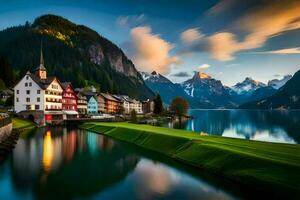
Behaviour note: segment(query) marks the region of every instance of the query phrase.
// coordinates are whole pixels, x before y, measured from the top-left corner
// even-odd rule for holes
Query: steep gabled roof
[[[100,95],[101,95],[107,100],[118,102],[121,102],[119,100],[114,97],[110,94],[106,93],[100,93]]]
[[[40,88],[44,90],[48,88],[51,83],[55,80],[57,80],[57,81],[61,87],[63,87],[59,80],[55,77],[47,77],[47,79],[39,79],[39,77],[34,74],[30,73],[25,74],[29,76],[30,76],[31,79],[40,86]]]

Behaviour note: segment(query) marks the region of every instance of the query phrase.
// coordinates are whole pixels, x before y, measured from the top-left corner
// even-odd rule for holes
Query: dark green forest
[[[120,48],[94,31],[84,26],[77,25],[61,17],[50,15],[46,15],[36,19],[32,24],[26,22],[25,25],[9,28],[0,32],[1,79],[0,84],[1,87],[11,87],[28,71],[33,71],[39,64],[41,44],[42,43],[45,65],[49,76],[56,76],[62,81],[71,81],[74,87],[85,87],[93,84],[103,92],[108,92],[122,94],[126,94],[136,98],[145,99],[153,96],[153,92],[147,87],[138,73],[137,76],[130,76],[125,73],[119,73],[112,67],[109,58],[115,55],[121,55],[123,64],[126,68],[131,67],[135,69],[133,64],[125,55]],[[91,45],[96,45],[101,46],[104,56],[101,64],[96,64],[92,62],[88,53]]]

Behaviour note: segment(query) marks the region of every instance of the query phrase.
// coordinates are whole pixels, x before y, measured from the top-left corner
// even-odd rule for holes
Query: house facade
[[[149,98],[147,101],[143,101],[142,104],[143,113],[146,114],[150,114],[154,112],[154,108],[155,104],[153,100],[149,100]]]
[[[93,115],[98,114],[98,104],[97,100],[95,96],[89,96],[88,99],[87,109],[87,113],[90,115]]]
[[[78,112],[78,108],[77,103],[78,99],[77,95],[72,86],[71,83],[67,82],[63,83],[62,82],[63,90],[64,88],[62,95],[62,103],[63,119],[79,118],[78,117],[79,113]]]
[[[77,106],[79,117],[85,117],[87,114],[87,98],[84,94],[79,92],[78,94],[77,92]]]
[[[106,93],[99,93],[104,97],[105,103],[105,112],[111,114],[116,114],[120,112],[120,110],[121,102],[110,94]]]
[[[135,110],[137,114],[142,114],[143,112],[142,106],[142,102],[139,101],[135,99],[134,98],[131,104],[130,103],[130,108],[131,110]]]
[[[106,104],[104,96],[100,94],[97,94],[98,109],[98,113],[106,113]]]
[[[46,85],[44,92],[44,109],[45,119],[46,123],[52,123],[55,121],[59,121],[63,119],[62,106],[62,96],[63,90],[62,86],[59,81],[56,77],[54,77],[47,80],[45,81]]]

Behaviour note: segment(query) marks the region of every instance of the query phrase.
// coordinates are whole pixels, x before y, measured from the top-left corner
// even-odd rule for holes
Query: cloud
[[[254,52],[254,53],[261,54],[276,54],[280,55],[295,54],[300,54],[300,47],[296,48],[289,48],[277,50],[271,51],[258,52]]]
[[[119,16],[116,21],[116,22],[119,26],[126,27],[131,27],[136,26],[142,22],[144,21],[145,17],[144,13],[139,15],[135,15]]]
[[[204,37],[204,36],[199,30],[199,28],[191,28],[181,33],[181,40],[183,44],[188,45],[189,45],[195,42],[200,40],[200,39]]]
[[[206,69],[210,67],[210,65],[208,64],[203,64],[199,66],[198,69]]]
[[[162,74],[166,74],[169,73],[171,65],[180,63],[179,58],[175,56],[170,56],[170,52],[173,48],[173,45],[168,42],[164,40],[158,35],[153,34],[151,28],[147,26],[142,27],[136,27],[131,30],[131,37],[133,50],[134,52],[132,57],[134,62],[138,69],[149,72],[156,71]]]
[[[286,0],[284,4],[282,1],[273,1],[265,6],[261,9],[246,15],[234,23],[234,27],[239,30],[247,33],[242,41],[237,41],[237,36],[233,33],[227,32],[223,32],[217,33],[213,35],[208,38],[209,42],[209,50],[213,58],[222,61],[227,61],[235,59],[234,54],[240,51],[258,48],[263,47],[267,40],[271,38],[281,34],[286,31],[298,29],[300,28],[300,1],[296,0]]]
[[[177,72],[179,73],[172,74],[172,76],[177,77],[190,77],[190,74],[186,72]]]
[[[300,0],[283,0],[285,1],[279,0],[268,1],[258,0],[260,7],[255,3],[232,0],[221,0],[216,6],[210,9],[209,14],[216,15],[234,7],[239,7],[243,8],[242,4],[247,3],[248,10],[244,10],[242,16],[233,21],[230,26],[208,36],[204,36],[199,40],[187,47],[183,47],[181,51],[183,53],[198,52],[206,51],[204,52],[209,52],[212,58],[221,61],[227,61],[234,60],[236,54],[242,51],[247,51],[263,47],[270,38],[283,34],[288,31],[295,30],[300,28]],[[296,53],[300,50],[291,48],[285,51],[273,52],[271,53],[284,54]]]

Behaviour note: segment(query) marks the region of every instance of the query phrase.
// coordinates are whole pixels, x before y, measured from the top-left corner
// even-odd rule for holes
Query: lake
[[[197,132],[198,133],[202,132],[211,135],[239,138],[271,142],[275,142],[296,144],[300,144],[300,111],[293,110],[289,111],[284,110],[282,111],[278,110],[274,111],[248,110],[196,110],[189,110],[189,115],[193,116],[193,119],[186,121],[180,128]],[[178,124],[171,122],[163,124],[163,126],[174,128],[172,127],[178,128]]]
[[[0,166],[0,199],[16,200],[21,199],[131,199],[239,199],[240,186],[227,182],[223,178],[215,177],[198,170],[184,166],[170,159],[140,149],[132,145],[120,142],[95,133],[75,128],[58,127],[54,128],[43,128],[37,129],[21,137],[12,153]]]

